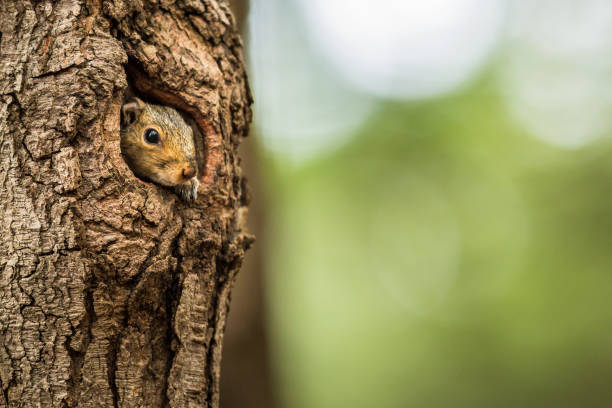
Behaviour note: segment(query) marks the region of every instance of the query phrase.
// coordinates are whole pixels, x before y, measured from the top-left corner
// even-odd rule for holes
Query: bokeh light
[[[612,3],[602,0],[572,1],[484,0],[382,1],[256,0],[252,2],[250,59],[256,99],[256,130],[262,147],[268,210],[265,248],[268,308],[275,370],[284,408],[436,407],[608,407],[612,396],[607,380],[612,373],[612,309],[609,301],[611,246],[612,141],[606,138],[612,131],[612,75]]]
[[[337,0],[299,0],[307,20],[308,34],[321,52],[337,71],[354,86],[383,97],[404,98],[423,98],[449,92],[474,75],[486,60],[500,36],[504,14],[503,2],[496,0],[433,0],[425,1],[383,0],[375,2],[368,0],[341,1]]]
[[[521,1],[515,3],[511,28],[510,45],[502,71],[504,90],[510,109],[517,119],[535,136],[554,145],[571,148],[581,147],[608,134],[612,119],[612,99],[609,82],[612,71],[612,7],[610,2],[605,0],[589,0],[578,2],[570,0],[550,0],[537,2]]]
[[[457,218],[446,197],[439,191],[431,180],[423,180],[413,173],[409,173],[386,184],[381,184],[376,204],[371,213],[370,229],[367,233],[369,240],[370,268],[378,277],[382,285],[397,304],[413,313],[427,314],[442,302],[454,284],[459,269],[460,249],[460,238]],[[400,240],[396,234],[389,234],[390,229],[402,231]],[[403,170],[399,166],[398,173]]]
[[[340,146],[350,138],[352,132],[366,120],[374,107],[372,100],[338,80],[316,57],[306,38],[305,29],[300,22],[295,4],[286,0],[254,0],[251,6],[250,43],[249,50],[253,89],[257,99],[255,107],[255,124],[266,149],[282,155],[288,161],[299,163]]]

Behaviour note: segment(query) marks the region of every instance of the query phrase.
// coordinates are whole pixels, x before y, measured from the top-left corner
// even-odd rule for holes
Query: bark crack
[[[120,336],[118,333],[111,341],[107,356],[108,356],[107,362],[108,366],[107,373],[108,371],[108,382],[112,393],[113,401],[113,408],[119,408],[119,394],[117,385],[116,381],[117,361],[117,356],[119,345],[120,340]]]
[[[40,74],[31,77],[34,79],[39,79],[48,77],[53,76],[57,76],[65,73],[69,74],[71,73],[75,73],[78,69],[83,67],[83,64],[74,64],[66,67],[55,70],[44,72]]]
[[[168,394],[170,372],[172,368],[179,340],[175,332],[174,327],[175,315],[178,302],[180,298],[182,289],[180,283],[179,274],[182,264],[182,258],[178,246],[182,233],[179,233],[173,241],[170,247],[170,252],[176,260],[176,267],[171,271],[170,282],[165,292],[165,304],[167,316],[167,335],[166,339],[167,343],[168,356],[162,393],[163,397],[162,407],[170,407],[170,402]]]

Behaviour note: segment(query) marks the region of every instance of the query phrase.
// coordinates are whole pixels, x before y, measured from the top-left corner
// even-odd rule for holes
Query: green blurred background
[[[257,163],[253,174],[258,242],[255,249],[263,275],[263,326],[275,405],[288,408],[433,407],[612,407],[612,139],[612,3],[605,1],[433,0],[425,5],[406,0],[251,0],[247,47],[256,105],[250,163]],[[229,330],[240,315],[240,289],[235,295]],[[239,277],[238,286],[251,279],[249,267]]]

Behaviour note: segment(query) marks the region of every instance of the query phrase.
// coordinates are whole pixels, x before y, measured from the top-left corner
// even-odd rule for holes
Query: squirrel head
[[[193,131],[180,114],[174,108],[146,103],[138,98],[133,97],[126,101],[122,107],[121,150],[126,162],[135,175],[142,179],[154,182],[164,186],[172,187],[190,183],[197,175],[197,167]]]

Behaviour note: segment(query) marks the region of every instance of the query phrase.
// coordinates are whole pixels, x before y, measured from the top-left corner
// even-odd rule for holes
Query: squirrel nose
[[[185,179],[189,179],[195,176],[196,172],[196,170],[192,167],[188,167],[190,168],[185,168],[182,170],[182,174]]]

